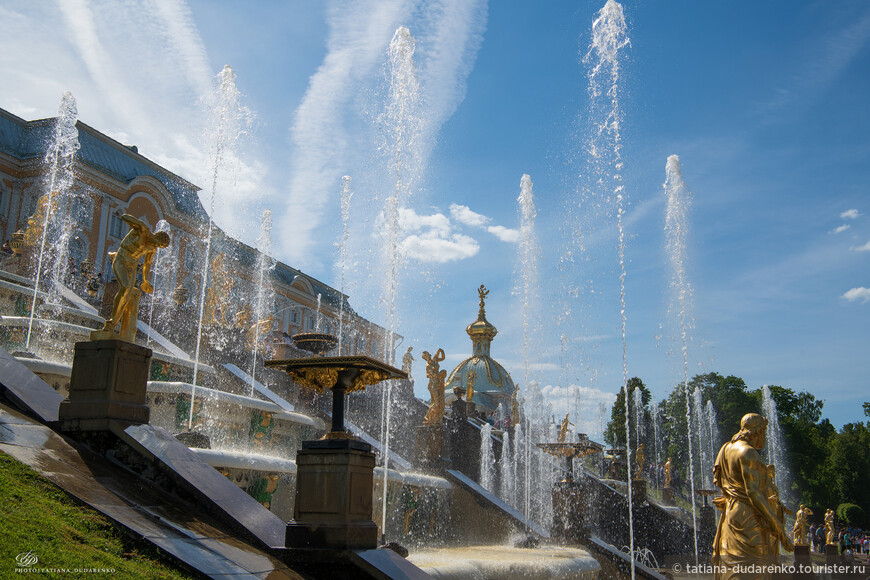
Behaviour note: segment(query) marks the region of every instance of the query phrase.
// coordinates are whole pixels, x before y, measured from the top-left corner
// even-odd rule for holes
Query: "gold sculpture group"
[[[807,521],[812,512],[802,504],[796,514],[791,539],[787,533],[784,522],[785,513],[792,514],[781,502],[778,489],[774,482],[775,467],[764,463],[759,452],[764,447],[768,421],[759,414],[749,413],[742,418],[739,431],[721,448],[714,465],[713,482],[722,492],[722,496],[714,499],[714,504],[722,512],[714,540],[713,563],[716,567],[716,580],[757,579],[771,578],[781,545],[786,551],[793,551],[795,545],[807,545]],[[825,518],[828,543],[832,542],[834,531],[832,510],[827,511]]]

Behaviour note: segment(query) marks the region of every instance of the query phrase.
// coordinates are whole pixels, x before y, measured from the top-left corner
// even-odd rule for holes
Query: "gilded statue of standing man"
[[[429,380],[428,384],[431,400],[429,409],[423,421],[424,425],[439,425],[444,417],[445,403],[444,383],[446,376],[446,371],[440,369],[440,362],[444,361],[446,357],[443,349],[439,348],[434,357],[428,351],[424,351],[421,356],[426,362],[426,375]]]
[[[759,414],[749,413],[741,419],[740,430],[730,441],[722,446],[714,466],[714,484],[722,490],[723,497],[716,499],[717,507],[724,512],[720,518],[713,546],[713,564],[718,567],[715,576],[716,580],[769,580],[772,574],[772,565],[776,563],[779,542],[788,552],[793,550],[792,541],[768,501],[770,489],[767,468],[759,453],[765,443],[767,420]]]
[[[148,281],[152,259],[157,249],[168,247],[170,240],[169,235],[164,231],[152,232],[145,223],[129,214],[124,214],[121,219],[129,225],[130,230],[122,240],[118,251],[108,253],[112,261],[112,271],[119,284],[119,290],[115,296],[111,313],[101,330],[91,333],[92,340],[117,338],[134,343],[139,300],[142,291],[149,294],[153,292],[153,287]],[[141,290],[136,287],[136,276],[139,259],[144,257]],[[120,323],[120,334],[115,334],[114,330]]]

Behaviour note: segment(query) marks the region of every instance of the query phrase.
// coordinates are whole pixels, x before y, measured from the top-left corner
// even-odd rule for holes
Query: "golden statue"
[[[518,399],[518,392],[516,388],[515,389],[511,396],[511,422],[514,427],[520,423],[520,405]]]
[[[672,462],[672,458],[668,457],[668,458],[664,466],[664,487],[670,487],[671,483],[673,466]]]
[[[231,303],[231,294],[234,284],[232,278],[227,272],[224,263],[225,257],[224,253],[218,253],[209,265],[209,271],[211,275],[211,285],[208,287],[204,306],[203,319],[224,327],[228,327],[228,309]]]
[[[797,544],[807,545],[806,530],[807,532],[807,517],[813,514],[811,510],[802,505],[795,515],[795,521],[793,529],[793,535],[794,543]]]
[[[720,449],[714,467],[714,484],[722,490],[723,496],[715,499],[714,503],[724,513],[720,516],[713,547],[713,565],[720,567],[715,574],[715,580],[770,579],[772,571],[764,567],[776,564],[779,552],[773,548],[779,542],[788,551],[793,551],[793,544],[769,503],[770,488],[767,468],[758,451],[765,445],[767,420],[759,414],[749,413],[741,419],[740,431]]]
[[[473,403],[474,389],[476,378],[476,374],[473,369],[468,371],[466,375],[466,390],[465,399],[467,403]]]
[[[832,509],[828,509],[824,517],[825,526],[826,534],[826,544],[836,544],[836,536],[834,526],[834,513]]]
[[[25,245],[32,247],[40,245],[43,237],[43,230],[46,220],[46,213],[52,214],[57,210],[59,193],[57,190],[38,198],[36,211],[28,218],[25,232],[24,241]]]
[[[484,316],[485,303],[485,299],[489,293],[489,289],[488,291],[482,283],[478,289],[479,297],[479,318]]]
[[[408,375],[408,378],[411,378],[411,373],[413,361],[415,360],[411,352],[413,349],[413,347],[408,347],[408,348],[402,359],[402,371]]]
[[[427,351],[424,351],[421,356],[426,362],[426,375],[429,380],[428,384],[431,400],[429,409],[423,421],[423,425],[440,425],[444,416],[445,404],[444,384],[446,377],[446,371],[440,369],[440,362],[445,361],[445,354],[443,350],[439,348],[434,357]]]
[[[121,219],[130,226],[130,230],[123,239],[117,252],[110,252],[109,256],[112,260],[112,271],[119,284],[119,290],[115,296],[112,310],[102,329],[91,333],[91,340],[120,339],[129,342],[135,342],[137,316],[140,296],[142,292],[149,294],[153,293],[153,287],[148,281],[152,259],[157,249],[168,247],[170,239],[166,232],[151,232],[145,223],[128,214],[124,214]],[[136,277],[139,258],[144,258],[141,288],[136,288]],[[115,334],[114,329],[120,323],[120,334]]]
[[[560,443],[565,443],[566,441],[568,429],[569,426],[574,426],[574,424],[569,422],[569,414],[566,413],[566,415],[561,424],[559,431],[557,442]]]
[[[644,451],[645,445],[641,442],[636,449],[635,457],[635,461],[637,468],[635,479],[643,479],[643,472],[645,461]]]

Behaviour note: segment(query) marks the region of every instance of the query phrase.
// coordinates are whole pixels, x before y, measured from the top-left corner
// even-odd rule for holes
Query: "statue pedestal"
[[[418,463],[423,469],[431,471],[441,471],[445,466],[445,460],[443,457],[443,447],[444,431],[442,423],[435,425],[420,425],[415,428],[415,455]]]
[[[832,565],[839,563],[840,559],[838,552],[839,548],[838,544],[829,543],[825,545],[825,552],[826,564]]]
[[[631,483],[632,485],[631,500],[633,504],[640,504],[647,500],[647,481],[644,479],[633,478]]]
[[[792,575],[792,580],[814,580],[815,576],[812,571],[812,561],[810,553],[810,544],[804,544],[796,543],[794,547],[794,563],[795,571]]]
[[[326,439],[313,441],[305,441],[297,455],[297,486],[293,520],[288,523],[286,530],[286,547],[293,548],[336,550],[362,550],[377,548],[378,529],[372,518],[373,471],[375,464],[375,457],[367,443],[353,439]]]
[[[663,493],[663,503],[666,505],[674,505],[674,491],[671,486],[667,486],[662,489]]]
[[[562,543],[573,545],[579,544],[588,537],[587,530],[586,514],[584,511],[586,486],[577,481],[561,481],[554,485],[552,494],[553,512],[553,521],[551,531],[552,537]]]
[[[152,353],[151,349],[120,340],[94,340],[76,343],[69,388],[69,398],[60,403],[59,416],[62,431],[108,431],[110,421],[138,424],[148,423],[151,410],[145,405],[146,389]]]

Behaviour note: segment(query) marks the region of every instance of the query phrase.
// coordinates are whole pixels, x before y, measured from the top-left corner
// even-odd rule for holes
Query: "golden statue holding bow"
[[[421,356],[426,362],[426,375],[429,379],[428,388],[431,397],[430,406],[426,415],[423,421],[423,425],[439,425],[444,417],[445,403],[444,383],[446,378],[446,371],[440,369],[440,362],[444,361],[446,357],[443,349],[439,348],[434,357],[428,351],[424,351]]]

